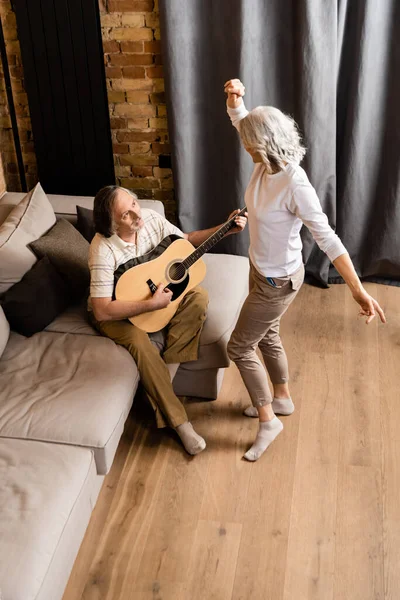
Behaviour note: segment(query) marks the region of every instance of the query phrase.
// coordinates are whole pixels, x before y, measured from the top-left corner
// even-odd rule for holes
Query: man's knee
[[[116,343],[126,348],[130,352],[132,356],[137,356],[138,350],[142,352],[146,350],[147,347],[152,347],[147,333],[132,324],[128,321],[113,321],[102,323],[101,332],[102,334],[111,339]]]
[[[190,304],[190,309],[200,314],[205,313],[208,305],[208,292],[204,289],[200,287],[197,287],[192,290],[186,295],[186,301],[189,306]]]

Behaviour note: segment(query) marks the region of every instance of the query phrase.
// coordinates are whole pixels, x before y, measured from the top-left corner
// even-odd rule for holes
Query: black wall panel
[[[115,182],[110,126],[98,4],[98,0],[14,0],[13,4],[15,9],[24,70],[25,85],[28,97],[38,168],[39,179],[45,192],[76,195],[93,195],[103,186]]]

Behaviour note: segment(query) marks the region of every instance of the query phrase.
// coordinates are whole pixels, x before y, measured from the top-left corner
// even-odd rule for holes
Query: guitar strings
[[[234,220],[238,215],[235,215],[223,226],[206,240],[188,257],[180,263],[174,263],[171,267],[169,271],[170,280],[175,281],[183,279],[187,271],[187,269],[183,263],[188,260],[192,256],[199,252],[199,250],[205,248],[206,252],[211,241],[211,248],[214,244],[215,237],[221,239],[230,228]],[[246,209],[246,207],[240,211],[239,215],[243,214]],[[187,266],[191,266],[190,264]]]

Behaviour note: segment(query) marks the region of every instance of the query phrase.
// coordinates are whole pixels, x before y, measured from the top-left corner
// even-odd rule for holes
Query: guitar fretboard
[[[201,256],[207,252],[223,238],[226,234],[235,224],[235,219],[239,216],[243,215],[247,211],[245,206],[241,211],[232,217],[204,242],[191,254],[182,262],[182,264],[186,270],[193,265]]]

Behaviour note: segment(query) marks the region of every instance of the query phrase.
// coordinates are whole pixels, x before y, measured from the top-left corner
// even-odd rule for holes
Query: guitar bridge
[[[146,282],[148,285],[153,295],[156,292],[157,288],[157,287],[151,279],[148,279]]]

